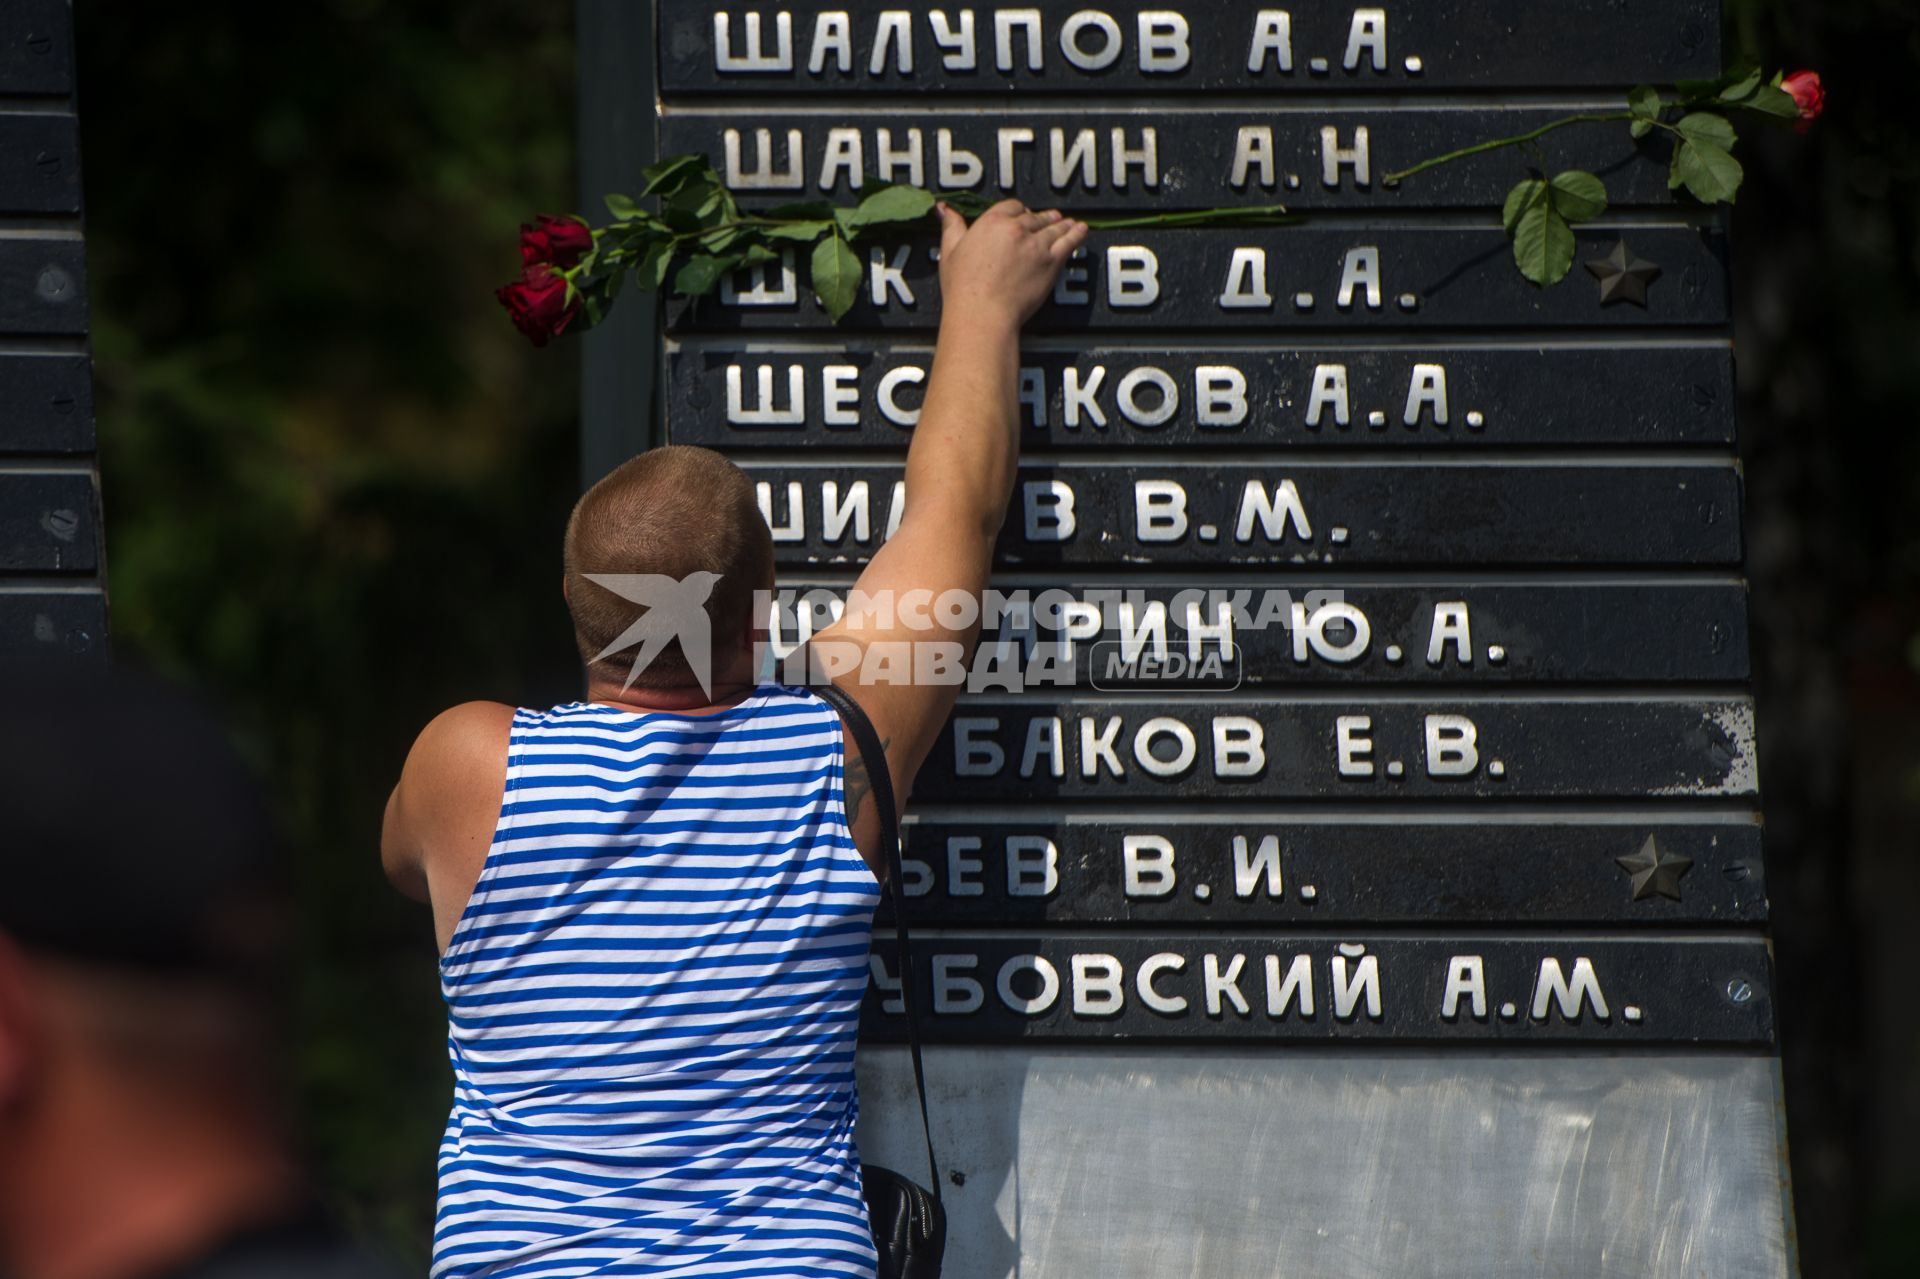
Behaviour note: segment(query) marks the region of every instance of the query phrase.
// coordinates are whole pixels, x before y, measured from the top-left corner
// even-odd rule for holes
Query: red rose
[[[522,280],[496,290],[496,295],[509,312],[516,327],[538,347],[544,347],[549,340],[564,333],[579,311],[580,304],[577,298],[569,299],[567,281],[547,264],[528,265]]]
[[[1825,94],[1819,73],[1809,70],[1802,70],[1785,77],[1779,87],[1793,98],[1800,111],[1799,131],[1805,132],[1812,122],[1819,117],[1824,108]]]
[[[585,223],[574,217],[558,218],[542,214],[536,216],[536,226],[521,226],[521,250],[524,266],[547,264],[564,270],[575,265],[593,246],[592,233]]]

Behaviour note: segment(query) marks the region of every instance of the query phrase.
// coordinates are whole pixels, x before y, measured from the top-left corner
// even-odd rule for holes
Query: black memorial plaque
[[[57,573],[93,573],[97,567],[98,532],[95,521],[93,480],[89,472],[0,470],[0,570]]]
[[[914,944],[914,983],[923,994],[922,1037],[931,1042],[1142,1039],[1498,1041],[1527,1044],[1565,1043],[1770,1045],[1775,1038],[1766,943],[1752,938],[1626,939],[1619,936],[1486,936],[1441,938],[1293,932],[1144,938],[1132,935],[928,936]],[[903,1039],[895,947],[877,937],[863,1020],[873,1038]]]
[[[1178,585],[1146,580],[1070,588],[1002,583],[969,666],[974,691],[993,688],[1001,671],[1018,672],[1016,687],[1139,691],[1335,684],[1521,685],[1742,682],[1750,676],[1746,587],[1736,580],[1656,579],[1614,583],[1582,581],[1384,584],[1261,577],[1253,584]],[[785,648],[829,624],[846,586],[792,583],[778,595],[774,640]]]
[[[1370,697],[1350,693],[1337,698],[1302,695],[1236,699],[1168,695],[1104,700],[972,699],[961,706],[937,740],[914,791],[920,801],[1155,802],[1175,800],[1344,800],[1385,804],[1413,800],[1752,799],[1757,784],[1751,703],[1739,698],[1476,695]]]
[[[0,354],[0,453],[90,453],[95,443],[89,361],[83,354]]]
[[[1061,350],[1032,345],[1023,354],[1021,413],[1027,450],[1300,448],[1731,447],[1734,405],[1731,349],[1723,342],[1667,345],[1302,347],[1183,347],[1099,344]],[[674,440],[738,453],[780,448],[905,449],[931,364],[931,348],[856,338],[830,348],[691,338],[667,348],[667,421]]]
[[[659,0],[660,84],[666,98],[684,94],[844,96],[874,92],[1135,94],[1140,96],[1207,92],[1294,97],[1349,91],[1408,93],[1479,88],[1560,90],[1712,76],[1719,71],[1718,5],[1712,0],[1630,4],[1619,0],[1482,0],[1473,4],[1400,3],[1372,8],[1340,0],[1295,0],[1283,7],[1249,0],[1213,0],[1177,7],[1161,3],[1090,7],[1077,2],[922,9],[875,0],[840,0],[816,4],[736,4],[721,0]]]
[[[0,333],[79,336],[87,332],[88,316],[83,244],[78,234],[56,236],[0,236]]]
[[[0,94],[35,95],[66,95],[73,89],[72,15],[69,0],[10,0],[0,8]]]
[[[1758,823],[1750,818],[1683,824],[1654,820],[1520,821],[1302,818],[1294,815],[1064,819],[934,813],[910,820],[904,831],[909,914],[916,927],[1194,927],[1413,925],[1483,926],[1522,921],[1539,924],[1749,926],[1764,922],[1767,908]]]
[[[0,589],[0,661],[54,652],[74,657],[104,650],[107,631],[106,601],[101,591],[94,587],[59,589],[35,587],[11,588]]]
[[[1604,464],[1385,462],[1367,466],[1274,460],[1233,465],[1024,465],[997,552],[1002,565],[1197,565],[1732,565],[1741,555],[1739,482],[1732,463]],[[777,562],[784,565],[844,565],[864,559],[883,541],[897,507],[898,468],[752,464],[747,467],[773,531]]]
[[[790,110],[773,120],[726,111],[671,111],[661,118],[662,154],[701,153],[712,157],[728,186],[750,201],[850,200],[865,177],[1079,209],[1134,208],[1144,200],[1173,200],[1203,207],[1283,204],[1294,210],[1377,210],[1498,206],[1523,172],[1504,152],[1477,156],[1395,185],[1385,175],[1491,137],[1534,130],[1564,114],[1548,108],[1462,108],[1413,112],[1375,108],[1302,109],[1265,107],[1110,111],[1036,110],[920,112]],[[1667,179],[1672,146],[1653,137],[1635,143],[1618,123],[1595,123],[1555,132],[1554,165],[1607,174],[1610,201],[1616,207],[1671,205],[1676,201]]]
[[[0,113],[0,212],[16,214],[77,213],[81,207],[78,126],[74,115]]]
[[[1027,330],[1020,390],[1023,450],[994,585],[1039,608],[989,620],[978,652],[941,672],[970,682],[919,778],[905,852],[927,1038],[950,1043],[1396,1040],[1440,1044],[1761,1047],[1774,1043],[1748,646],[1724,223],[1667,186],[1668,143],[1606,122],[1555,131],[1539,156],[1497,152],[1390,185],[1385,174],[1433,154],[1621,101],[1630,84],[1713,77],[1721,63],[1719,6],[1711,0],[1512,0],[1373,6],[1337,3],[906,8],[868,0],[779,6],[660,0],[661,154],[702,151],[749,205],[850,198],[859,175],[1121,215],[1284,203],[1304,218],[1290,227],[1099,230]],[[667,308],[667,438],[727,451],[754,477],[789,591],[772,619],[780,651],[820,628],[899,516],[899,461],[921,409],[941,303],[930,236],[858,244],[867,269],[854,309],[836,326],[812,298],[804,248]],[[1600,173],[1614,210],[1578,231],[1572,276],[1547,290],[1521,278],[1498,218],[1507,191],[1537,164]],[[1643,305],[1605,298],[1586,268],[1623,246],[1658,267]],[[867,1011],[870,1038],[898,1039],[896,956],[880,933]],[[925,677],[899,655],[868,650],[865,678]]]
[[[1718,228],[1663,223],[1577,230],[1575,274],[1558,287],[1542,290],[1520,276],[1496,217],[1488,215],[1486,228],[1396,223],[1352,231],[1320,225],[1262,229],[1156,230],[1105,233],[1068,266],[1054,295],[1028,326],[1037,333],[1095,330],[1228,330],[1240,335],[1296,331],[1498,329],[1541,330],[1724,326],[1730,319],[1725,234]],[[830,325],[790,254],[787,265],[772,264],[743,271],[712,297],[668,301],[668,321],[676,331],[824,329]],[[870,264],[860,297],[842,323],[848,331],[934,328],[940,315],[932,241],[920,239],[887,245],[862,245]],[[1622,243],[1661,268],[1644,307],[1619,301],[1603,305],[1597,283],[1577,264],[1604,259]]]

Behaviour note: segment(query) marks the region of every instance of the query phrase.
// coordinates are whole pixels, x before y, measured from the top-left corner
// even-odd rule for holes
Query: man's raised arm
[[[914,645],[957,645],[963,668],[980,631],[977,607],[969,626],[945,626],[931,602],[947,592],[965,593],[978,603],[989,582],[993,548],[1007,511],[1019,450],[1018,388],[1020,327],[1047,298],[1063,264],[1087,236],[1086,225],[1056,213],[1032,213],[1014,200],[990,208],[969,227],[957,213],[942,205],[941,279],[943,320],[920,419],[907,456],[902,521],[859,578],[847,613],[813,641],[821,659],[846,672],[836,678],[866,709],[885,741],[897,792],[903,801],[961,690],[960,682],[913,682]],[[877,644],[889,644],[901,658],[886,664],[899,674],[893,682],[864,681],[846,662]]]

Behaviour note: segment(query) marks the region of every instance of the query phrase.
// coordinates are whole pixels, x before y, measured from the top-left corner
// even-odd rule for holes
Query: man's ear
[[[0,934],[0,1111],[5,1111],[17,1102],[25,1092],[32,1069],[39,1026],[33,999],[30,964],[25,953],[4,934]]]
[[[562,582],[562,588],[563,600],[570,606],[571,602],[570,591],[570,584],[568,576],[563,573]]]

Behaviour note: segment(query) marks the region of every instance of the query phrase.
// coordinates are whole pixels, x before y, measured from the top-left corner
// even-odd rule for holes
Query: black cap
[[[30,949],[145,968],[232,969],[258,959],[274,926],[269,913],[278,879],[277,844],[262,794],[217,722],[193,699],[177,688],[123,668],[12,671],[0,679],[0,931]]]

